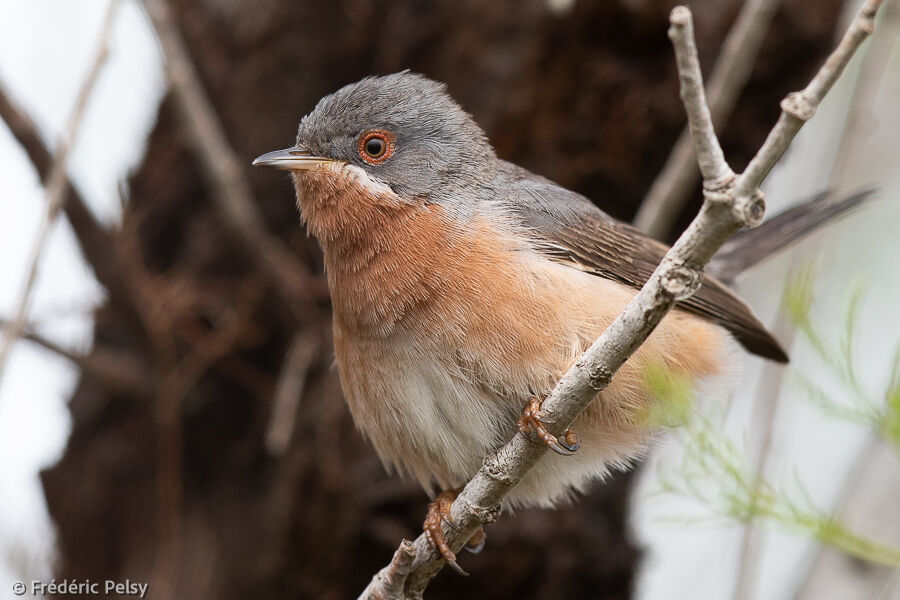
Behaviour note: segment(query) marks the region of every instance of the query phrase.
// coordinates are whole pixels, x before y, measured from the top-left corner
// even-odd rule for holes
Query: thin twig
[[[319,286],[313,286],[306,267],[299,262],[281,240],[270,234],[256,208],[257,203],[241,166],[249,163],[238,159],[226,135],[223,125],[205,88],[179,31],[167,0],[142,0],[155,29],[166,60],[168,77],[187,135],[189,144],[199,159],[205,175],[214,187],[214,200],[228,228],[269,279],[295,317],[302,321],[309,316],[299,312],[298,299],[308,298]]]
[[[110,392],[126,394],[138,397],[147,397],[152,391],[152,380],[144,361],[135,355],[116,349],[95,345],[87,355],[67,348],[33,331],[26,327],[18,339],[31,342],[69,361],[79,368],[83,374],[93,379]],[[0,325],[6,325],[10,322],[0,318]]]
[[[852,524],[857,529],[895,543],[897,538],[890,524],[896,523],[896,492],[898,485],[895,473],[896,463],[896,454],[875,432],[869,431],[846,471],[847,475],[837,492],[832,511],[841,522]],[[900,570],[862,568],[858,561],[844,554],[829,552],[827,547],[817,546],[806,556],[808,564],[797,585],[794,598],[798,600],[809,600],[823,597],[822,590],[832,590],[834,579],[843,582],[842,591],[854,588],[861,593],[844,597],[868,597],[875,598],[873,582],[881,580],[888,590],[893,586],[900,588],[898,579],[885,578],[885,571],[900,575]],[[895,600],[900,596],[894,595],[878,595],[878,599]],[[870,585],[860,585],[860,580],[870,579]]]
[[[710,109],[704,88],[697,50],[694,41],[694,33],[691,13],[686,8],[676,7],[671,14],[668,35],[676,51],[676,61],[680,83],[680,97],[687,113],[688,125],[696,152],[696,159],[704,182],[721,180],[721,187],[727,185],[735,175],[725,160],[723,152],[717,139]]]
[[[304,330],[295,336],[285,357],[272,402],[272,408],[264,438],[267,451],[274,456],[281,456],[289,446],[295,427],[298,407],[306,383],[307,375],[318,353],[320,344],[317,337],[311,332]]]
[[[714,126],[721,128],[731,115],[739,95],[749,78],[771,20],[781,4],[781,0],[748,0],[743,6],[725,40],[709,81],[708,88],[709,108]],[[696,167],[696,156],[689,129],[685,127],[672,150],[663,168],[649,189],[634,220],[636,226],[659,238],[665,236],[677,215],[683,207],[698,179],[699,173]]]
[[[173,417],[180,412],[181,402],[209,369],[221,358],[234,352],[235,347],[252,323],[254,312],[258,307],[261,297],[261,290],[257,285],[245,284],[235,300],[235,306],[226,308],[217,316],[213,327],[191,346],[189,352],[162,377],[159,394],[166,406],[165,413]]]
[[[119,269],[114,256],[109,253],[113,238],[109,230],[97,221],[84,199],[69,179],[64,193],[65,198],[62,209],[71,225],[82,254],[92,269],[97,279],[106,289],[114,303],[127,308],[128,303],[119,281]],[[0,117],[8,126],[13,136],[28,156],[44,185],[48,184],[54,160],[32,119],[19,107],[14,103],[0,84]]]
[[[76,139],[89,98],[108,55],[108,42],[114,21],[118,0],[110,0],[91,67],[80,87],[64,133],[57,146],[46,189],[46,211],[31,252],[28,263],[26,279],[18,297],[10,324],[4,328],[3,338],[0,342],[0,378],[12,347],[24,330],[27,312],[37,276],[38,265],[42,257],[46,242],[53,227],[65,199],[68,185],[68,177],[66,171],[70,150]]]
[[[768,468],[779,400],[786,370],[782,365],[768,361],[762,367],[761,384],[755,395],[754,406],[753,429],[761,433],[757,446],[751,451],[756,453],[753,470],[756,475],[753,484],[753,492],[750,497],[757,498],[761,484]],[[754,597],[753,593],[758,574],[757,569],[760,542],[752,520],[744,523],[742,530],[737,573],[735,577],[734,600],[744,600]],[[772,330],[779,340],[789,347],[795,336],[795,329],[783,311],[779,315]]]
[[[414,544],[404,539],[393,556],[389,565],[377,574],[370,585],[372,589],[369,597],[375,600],[388,600],[394,598],[402,598],[406,596],[404,589],[408,577],[412,569],[416,554]]]
[[[692,29],[692,13],[685,7],[675,7],[670,16],[670,37],[675,48],[684,101],[704,177],[714,177],[703,184],[705,200],[699,214],[665,256],[646,284],[600,337],[565,374],[542,405],[548,432],[560,436],[611,380],[614,374],[648,336],[677,301],[687,298],[699,288],[704,266],[727,238],[742,227],[759,224],[765,211],[758,186],[800,127],[777,126],[748,171],[735,179],[722,155],[714,135],[709,111],[706,107]],[[482,467],[459,494],[450,509],[450,526],[442,526],[449,546],[454,551],[459,550],[478,528],[498,518],[502,500],[548,449],[545,445],[531,442],[521,434],[516,434],[510,442],[486,458]],[[359,598],[366,599],[420,599],[423,591],[444,563],[424,534],[413,542],[415,557],[399,593],[396,570],[386,566],[370,583]],[[869,0],[838,48],[803,94],[803,102],[783,102],[790,107],[816,105],[861,41],[861,33],[871,32],[874,13],[880,2]]]
[[[735,191],[738,198],[748,198],[759,186],[774,165],[780,158],[797,132],[814,114],[819,105],[858,48],[866,38],[874,32],[876,13],[883,0],[866,0],[857,16],[839,44],[804,90],[790,94],[781,102],[782,114],[761,148],[736,182]]]
[[[220,358],[234,352],[235,346],[247,329],[260,299],[259,286],[245,285],[239,295],[234,309],[227,308],[220,313],[210,330],[197,343],[193,344],[186,356],[174,364],[163,358],[158,361],[169,364],[155,389],[154,414],[157,426],[156,501],[158,542],[155,549],[155,562],[150,584],[162,598],[176,596],[177,575],[183,551],[184,457],[184,429],[182,409],[186,396],[202,377]]]

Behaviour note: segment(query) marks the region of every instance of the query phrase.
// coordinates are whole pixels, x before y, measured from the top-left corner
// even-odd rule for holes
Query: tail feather
[[[756,228],[739,232],[723,245],[710,262],[707,272],[726,284],[731,284],[744,271],[779,252],[786,247],[801,240],[820,227],[858,207],[878,190],[873,188],[860,191],[840,200],[832,201],[826,200],[830,192],[822,192],[776,215]]]

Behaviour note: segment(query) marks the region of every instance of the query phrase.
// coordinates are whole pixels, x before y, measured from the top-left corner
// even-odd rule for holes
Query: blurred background
[[[409,68],[440,80],[485,129],[499,155],[584,194],[617,219],[632,220],[685,124],[666,27],[673,2],[658,0],[393,1],[347,0],[117,0],[0,0],[0,317],[7,328],[24,306],[21,335],[0,365],[0,598],[11,597],[13,580],[112,579],[148,582],[152,598],[355,598],[403,539],[419,533],[427,499],[415,483],[387,473],[351,423],[332,364],[330,307],[317,244],[301,229],[287,176],[249,168],[254,156],[292,144],[297,124],[320,97],[364,76]],[[881,190],[866,207],[743,277],[738,289],[792,348],[788,373],[749,356],[731,400],[715,404],[712,419],[758,472],[802,490],[812,505],[886,544],[900,545],[900,467],[896,452],[868,427],[826,414],[792,384],[791,371],[801,371],[840,396],[841,386],[779,313],[782,289],[800,264],[817,268],[811,313],[827,341],[846,328],[846,300],[851,281],[865,286],[852,336],[861,389],[878,391],[889,377],[900,330],[897,224],[900,220],[900,17],[896,0],[887,0],[878,28],[765,187],[771,213],[827,188],[836,196],[873,185]],[[616,475],[576,503],[553,511],[520,511],[489,527],[486,551],[460,559],[470,578],[442,572],[427,597],[653,599],[900,598],[897,572],[827,550],[802,531],[732,519],[694,519],[718,512],[716,504],[666,492],[668,479],[686,475],[684,444],[677,434],[661,439],[638,472]],[[776,120],[782,96],[805,85],[844,29],[857,3],[840,0],[769,1],[773,14],[734,110],[719,129],[727,159],[741,170]],[[709,74],[744,3],[736,0],[692,1],[702,66]],[[698,184],[659,235],[670,242],[697,211]],[[33,293],[25,296],[31,265],[36,265]]]

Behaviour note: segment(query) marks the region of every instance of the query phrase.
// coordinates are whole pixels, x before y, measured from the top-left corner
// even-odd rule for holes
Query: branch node
[[[716,194],[724,194],[728,192],[736,177],[735,173],[729,169],[726,173],[718,177],[710,179],[705,179],[703,182],[703,187],[704,193],[708,192]]]
[[[764,218],[766,206],[765,200],[765,196],[761,190],[757,189],[754,194],[748,197],[737,197],[733,206],[733,213],[736,219],[748,228],[753,228],[759,225]]]
[[[729,167],[724,174],[718,177],[703,180],[703,195],[705,200],[713,204],[722,205],[730,204],[732,200],[734,183],[736,175]]]
[[[589,379],[588,383],[592,390],[599,392],[605,389],[611,380],[614,372],[602,364],[592,365],[582,356],[576,362],[577,367],[587,372]]]
[[[495,522],[499,517],[502,511],[501,505],[499,504],[489,507],[482,507],[476,506],[469,504],[469,510],[474,517],[481,523],[486,525]]]
[[[500,461],[499,451],[488,455],[483,461],[482,470],[486,476],[506,486],[512,486],[516,484],[518,480],[510,476],[508,469],[504,468]]]
[[[663,289],[677,301],[686,299],[696,292],[700,287],[702,280],[702,275],[701,271],[687,266],[683,264],[678,264],[667,257],[663,260],[666,266],[660,278],[660,283]]]
[[[790,115],[800,120],[805,122],[811,119],[814,115],[816,111],[816,104],[802,92],[792,92],[781,101],[780,106],[781,110]]]
[[[859,16],[857,23],[857,27],[867,35],[872,35],[875,31],[875,18],[878,7],[878,4],[871,4],[864,6]]]

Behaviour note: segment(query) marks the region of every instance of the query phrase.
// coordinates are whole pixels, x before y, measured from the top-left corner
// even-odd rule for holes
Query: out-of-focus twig
[[[157,454],[156,477],[158,543],[156,547],[156,559],[150,584],[161,597],[176,597],[177,572],[183,548],[183,459],[184,439],[182,408],[185,397],[208,369],[222,357],[234,351],[234,347],[247,329],[260,300],[260,288],[256,285],[244,285],[237,299],[237,306],[222,311],[208,332],[192,345],[187,355],[179,361],[172,363],[164,356],[157,360],[165,365],[165,370],[157,387],[154,402],[154,411],[157,424]],[[169,322],[171,328],[175,323]]]
[[[740,92],[749,78],[767,30],[782,0],[746,0],[724,42],[707,87],[707,94],[713,125],[720,130],[733,110]],[[636,226],[659,238],[664,237],[688,198],[700,175],[696,167],[696,158],[689,129],[685,126],[663,168],[653,183],[644,199],[634,220]]]
[[[138,397],[148,397],[152,392],[153,387],[149,372],[142,360],[137,356],[101,346],[95,345],[87,355],[69,349],[35,332],[31,331],[26,326],[19,339],[29,341],[71,362],[80,369],[83,374],[97,381],[99,385],[113,393],[123,393]],[[8,321],[0,318],[0,325],[7,325]]]
[[[295,336],[285,357],[272,402],[272,407],[265,435],[265,445],[268,452],[276,457],[282,455],[287,448],[293,435],[298,407],[305,385],[308,372],[318,353],[319,342],[313,331],[303,331]]]
[[[80,87],[64,133],[56,149],[46,188],[46,212],[33,246],[29,259],[26,279],[18,297],[10,324],[4,328],[3,338],[0,342],[0,378],[12,347],[25,328],[27,311],[36,279],[38,267],[47,240],[66,197],[68,182],[66,170],[69,154],[78,132],[86,106],[99,74],[108,56],[108,42],[119,0],[110,0],[100,35],[97,49],[90,70]]]
[[[82,253],[101,285],[105,287],[111,298],[119,305],[128,306],[119,278],[119,269],[114,256],[108,250],[112,246],[113,235],[97,221],[85,201],[71,181],[67,181],[62,209],[71,225]],[[0,118],[6,123],[14,137],[25,151],[41,179],[47,185],[53,163],[53,159],[31,118],[11,100],[0,84]]]
[[[303,277],[309,270],[297,261],[289,249],[277,238],[268,232],[257,209],[251,188],[245,177],[242,165],[250,163],[238,159],[230,143],[214,106],[208,95],[177,26],[167,0],[142,0],[155,29],[167,63],[167,71],[173,94],[187,133],[188,142],[199,159],[206,177],[214,187],[214,200],[228,228],[280,294],[286,305],[300,321],[309,315],[300,314],[297,299],[310,297],[310,277]]]
[[[858,450],[837,495],[832,512],[841,522],[845,522],[862,532],[896,546],[900,541],[897,534],[898,506],[896,499],[900,493],[900,483],[897,476],[897,456],[895,449],[886,444],[874,432],[870,432]],[[815,549],[795,590],[794,600],[817,600],[825,597],[844,598],[870,598],[882,600],[895,600],[900,597],[900,569],[867,564],[829,548],[820,546]]]
[[[169,370],[160,384],[160,395],[177,410],[176,406],[180,406],[181,401],[206,371],[210,369],[215,362],[234,351],[234,347],[248,327],[261,299],[261,292],[258,286],[245,284],[239,293],[235,307],[222,310],[213,327],[193,343],[188,354]]]
[[[780,395],[786,371],[783,365],[767,362],[762,367],[761,384],[755,395],[753,425],[761,437],[755,447],[749,450],[755,454],[753,471],[756,475],[753,488],[758,490],[768,467]],[[745,522],[741,534],[741,542],[737,572],[735,577],[734,600],[746,600],[754,597],[758,573],[757,566],[760,547],[760,540],[752,522]],[[772,333],[788,347],[795,337],[795,330],[782,312],[772,328]]]

